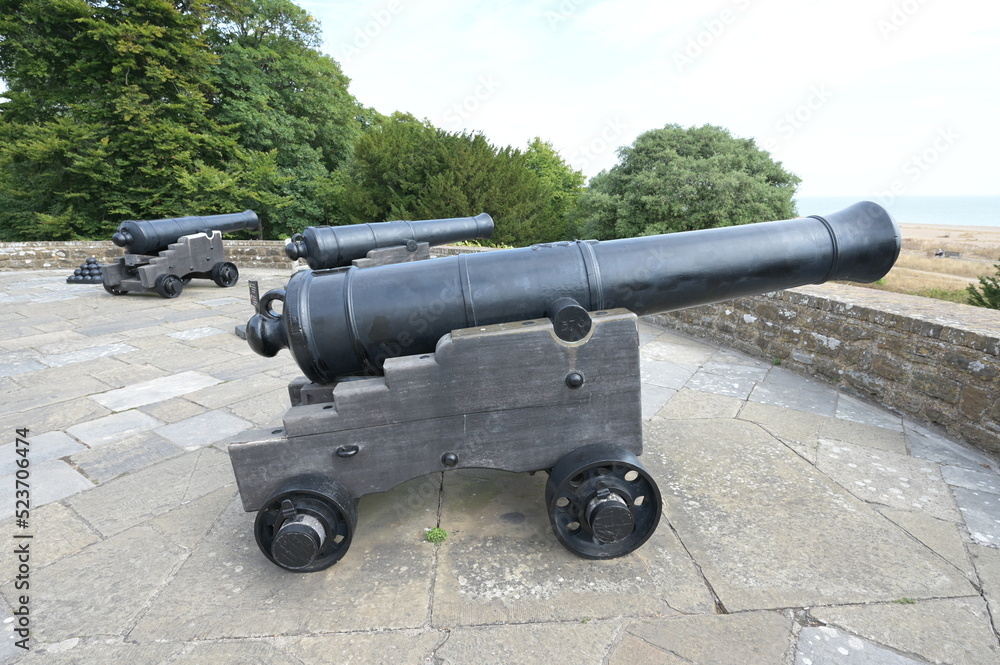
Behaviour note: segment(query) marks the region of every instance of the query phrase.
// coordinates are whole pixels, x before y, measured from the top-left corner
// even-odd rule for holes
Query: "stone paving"
[[[996,461],[906,419],[765,362],[643,323],[641,327],[645,463],[662,490],[665,517],[651,539],[632,555],[609,561],[579,560],[555,542],[543,507],[544,476],[469,469],[415,479],[388,492],[361,498],[355,542],[343,560],[324,572],[302,575],[283,572],[260,555],[252,534],[253,516],[241,510],[225,440],[246,429],[277,425],[289,404],[285,385],[299,373],[287,351],[270,360],[257,356],[232,331],[251,315],[244,284],[226,291],[196,280],[174,301],[152,296],[109,296],[99,286],[66,285],[64,272],[0,273],[0,302],[7,308],[0,330],[0,385],[4,440],[0,442],[0,575],[0,662],[68,663],[494,663],[896,665],[935,663],[982,665],[1000,662],[1000,478]],[[28,529],[16,526],[16,429],[29,428],[31,508]],[[28,595],[29,652],[16,645],[24,595]],[[265,289],[284,285],[286,274],[247,270]],[[30,533],[30,577],[23,579],[16,549]],[[424,541],[425,530],[440,525],[449,537],[439,546]]]

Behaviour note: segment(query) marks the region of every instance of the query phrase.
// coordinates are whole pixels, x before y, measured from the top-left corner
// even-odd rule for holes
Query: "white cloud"
[[[409,0],[328,3],[314,0],[299,3],[323,21],[326,51],[342,62],[358,100],[385,113],[403,109],[449,130],[480,130],[495,143],[523,146],[536,134],[548,140],[588,176],[616,163],[615,148],[630,143],[641,132],[670,123],[686,125],[716,124],[773,146],[774,155],[803,178],[802,194],[867,194],[885,182],[942,127],[953,126],[967,137],[910,185],[910,194],[1000,194],[993,166],[1000,142],[995,126],[1000,110],[1000,10],[973,0],[845,0],[838,1],[725,0],[697,3],[638,0],[508,0],[420,3]],[[830,92],[817,104],[816,89]]]

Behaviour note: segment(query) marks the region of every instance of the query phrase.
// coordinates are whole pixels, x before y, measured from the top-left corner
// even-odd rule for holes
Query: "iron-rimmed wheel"
[[[547,483],[545,499],[552,529],[560,543],[579,556],[591,559],[607,559],[625,555],[640,547],[654,532],[659,522],[662,510],[661,496],[658,487],[637,457],[627,450],[611,444],[595,444],[578,449],[564,456],[552,469]]]
[[[357,500],[340,484],[322,476],[303,476],[291,480],[275,493],[257,513],[254,528],[256,541],[261,551],[270,561],[287,570],[295,572],[313,572],[325,569],[342,558],[350,546],[357,521]]]
[[[127,294],[129,291],[122,290],[116,286],[112,286],[106,283],[103,283],[104,290],[110,294],[118,296]]]
[[[159,276],[156,281],[154,287],[158,294],[165,298],[175,298],[180,295],[183,289],[183,282],[178,276],[171,274],[165,274]]]
[[[231,287],[237,283],[239,276],[239,272],[237,266],[230,262],[221,262],[214,265],[211,274],[212,279],[219,287]]]

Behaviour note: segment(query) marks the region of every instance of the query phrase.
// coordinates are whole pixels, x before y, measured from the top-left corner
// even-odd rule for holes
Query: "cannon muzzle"
[[[112,242],[132,254],[152,255],[164,250],[171,244],[176,242],[183,236],[216,230],[225,233],[242,230],[258,228],[259,222],[257,215],[251,209],[238,213],[203,216],[192,216],[154,220],[129,220],[122,222],[112,237]]]
[[[364,372],[379,373],[385,358],[433,352],[439,339],[451,330],[546,317],[570,329],[562,339],[570,344],[586,335],[585,312],[625,307],[639,315],[659,313],[782,289],[834,280],[873,282],[888,273],[900,252],[900,233],[889,213],[876,203],[862,202],[830,215],[619,240],[564,242],[363,269],[352,267],[321,271],[304,271],[293,275],[285,289],[266,293],[247,327],[247,342],[260,355],[272,356],[282,348],[289,348],[301,370],[314,383],[329,383],[342,376]],[[284,301],[283,313],[277,315],[270,306],[276,300]]]
[[[411,221],[392,221],[334,227],[330,226],[308,227],[291,238],[291,242],[286,247],[286,253],[290,260],[305,259],[311,269],[315,270],[332,268],[350,265],[353,260],[365,257],[370,250],[425,242],[432,246],[480,238],[489,238],[494,230],[494,222],[488,214],[483,213],[474,217]]]

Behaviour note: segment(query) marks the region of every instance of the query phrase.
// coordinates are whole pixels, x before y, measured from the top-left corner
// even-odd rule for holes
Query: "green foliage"
[[[333,173],[344,163],[361,130],[363,111],[348,91],[348,80],[334,60],[320,53],[320,27],[312,16],[288,0],[221,0],[214,3],[213,22],[206,32],[208,43],[220,60],[212,72],[217,91],[208,116],[222,125],[231,125],[240,145],[249,150],[274,155],[278,204],[257,209],[267,237],[288,236],[306,226],[331,223],[330,202],[338,189]]]
[[[993,265],[996,270],[996,274],[991,277],[987,277],[983,276],[978,278],[979,286],[971,284],[967,286],[968,302],[973,305],[993,309],[1000,309],[1000,263]]]
[[[527,167],[536,173],[542,188],[542,197],[547,203],[546,208],[536,217],[526,222],[535,228],[525,228],[524,233],[535,238],[537,243],[565,239],[571,234],[570,222],[576,208],[576,203],[584,188],[585,178],[582,172],[573,170],[561,157],[551,144],[536,137],[530,143],[524,157]]]
[[[208,19],[205,1],[171,2],[164,0],[0,0],[0,68],[9,90],[8,101],[0,106],[0,235],[5,239],[58,239],[106,236],[121,219],[232,211],[279,199],[273,194],[278,173],[265,157],[242,148],[231,134],[231,127],[209,118],[210,97],[216,93],[210,74],[216,60],[203,38],[202,26]]]
[[[439,545],[447,539],[447,531],[438,527],[437,527],[426,530],[425,537],[426,541]]]
[[[750,139],[735,138],[725,129],[709,125],[684,129],[675,124],[641,134],[633,144],[619,149],[620,163],[592,179],[586,192],[579,200],[579,225],[583,236],[605,239],[700,229],[790,218],[796,215],[792,196],[800,179],[786,171]]]
[[[374,112],[361,108],[347,91],[348,80],[333,60],[319,53],[319,26],[309,14],[288,0],[0,0],[0,75],[8,84],[7,101],[0,105],[0,240],[104,238],[122,219],[257,210],[267,235],[278,236],[331,219],[330,205],[341,188],[335,172],[345,161],[355,140]]]
[[[378,122],[357,141],[352,159],[343,176],[338,200],[344,216],[340,223],[357,223],[398,219],[427,219],[466,216],[487,212],[493,216],[497,227],[494,236],[484,244],[517,246],[563,239],[566,233],[567,212],[572,207],[582,182],[582,174],[572,171],[548,144],[536,139],[525,153],[510,147],[497,148],[479,133],[449,133],[407,114],[397,113]]]

